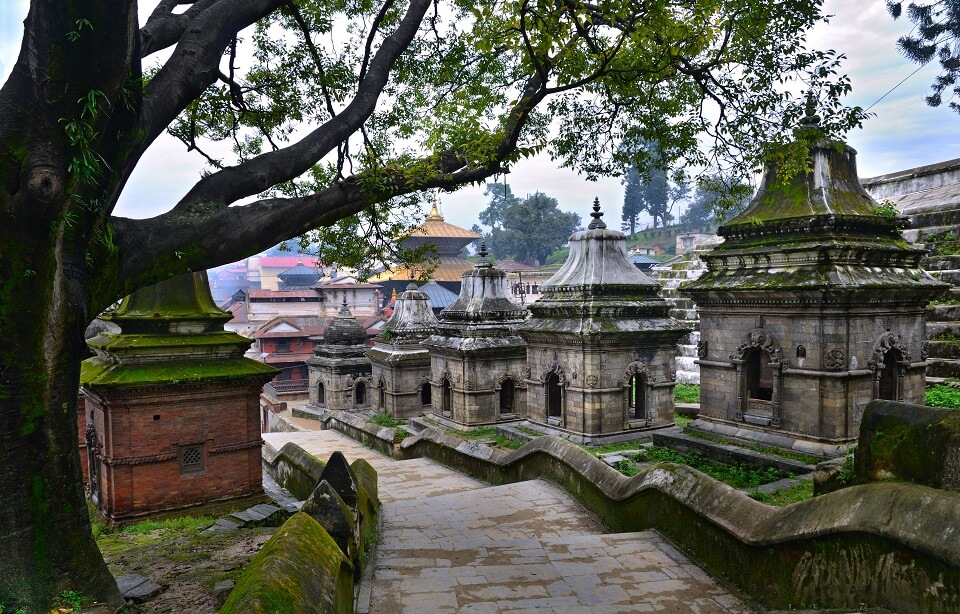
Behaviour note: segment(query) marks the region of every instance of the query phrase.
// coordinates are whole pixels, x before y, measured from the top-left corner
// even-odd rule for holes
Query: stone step
[[[904,237],[911,243],[923,243],[925,244],[942,240],[948,233],[953,232],[955,236],[957,233],[957,226],[952,224],[936,225],[910,228],[903,232]]]
[[[678,357],[682,357],[697,358],[696,345],[678,345],[677,348],[677,353]]]
[[[922,267],[929,272],[944,270],[960,270],[960,255],[941,255],[931,254],[923,259],[921,263]]]
[[[927,322],[941,322],[960,321],[960,304],[937,304],[927,308]]]
[[[934,270],[930,271],[931,275],[941,281],[956,286],[960,285],[960,270]]]
[[[960,322],[936,322],[928,322],[926,326],[927,339],[935,339],[943,335],[956,335],[960,334]]]
[[[960,340],[930,340],[928,343],[929,359],[960,359]]]
[[[960,360],[948,359],[930,359],[926,371],[928,376],[946,378],[960,378]]]
[[[940,209],[918,212],[906,215],[911,223],[913,228],[922,229],[929,227],[937,227],[951,224],[956,225],[960,225],[960,209],[952,208],[950,209]]]
[[[679,383],[693,385],[700,385],[700,375],[699,371],[694,372],[690,371],[683,371],[677,370],[676,382]]]

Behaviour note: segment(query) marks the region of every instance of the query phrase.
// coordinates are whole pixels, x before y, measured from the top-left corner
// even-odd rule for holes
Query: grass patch
[[[675,387],[675,402],[686,403],[700,403],[700,385],[685,384],[679,383]]]
[[[479,427],[466,431],[462,431],[447,429],[448,432],[460,438],[471,441],[483,441],[494,447],[506,449],[516,449],[522,446],[523,443],[514,441],[502,435],[498,434],[495,427]]]
[[[634,461],[627,459],[616,462],[615,467],[619,472],[628,477],[636,476],[639,472],[639,467]]]
[[[396,428],[394,432],[394,443],[397,443],[412,435],[406,429],[402,428]]]
[[[401,419],[395,418],[391,414],[383,412],[373,415],[367,421],[381,426],[391,428],[407,424],[407,421]]]
[[[721,444],[733,446],[800,462],[811,465],[815,465],[827,459],[811,455],[786,451],[779,448],[772,447],[759,444],[750,444],[734,441],[726,438],[699,432],[693,431],[684,433],[687,435]]]
[[[629,441],[625,441],[606,444],[598,446],[580,446],[584,449],[598,456],[604,454],[629,450],[638,450],[641,446],[641,442],[638,440],[631,440]]]
[[[654,446],[640,450],[632,459],[638,462],[668,462],[686,465],[704,473],[735,488],[755,488],[764,484],[793,476],[792,474],[773,468],[762,468],[748,467],[742,464],[732,465],[727,465],[707,459],[698,454],[692,454],[682,453],[666,448]]]
[[[535,437],[539,437],[544,436],[544,433],[540,432],[528,427],[522,426],[516,426],[516,430]]]
[[[807,500],[813,497],[813,480],[802,480],[798,485],[791,488],[781,490],[777,489],[772,493],[761,493],[755,491],[747,494],[752,498],[765,504],[777,507],[783,507],[801,501]]]
[[[96,538],[97,543],[102,553],[106,556],[119,553],[128,550],[195,536],[215,522],[217,518],[205,516],[193,517],[187,516],[162,520],[148,520],[135,524],[115,529],[104,528]]]
[[[932,407],[955,409],[960,409],[960,390],[951,386],[940,384],[926,388],[925,395],[925,405]]]
[[[685,428],[688,424],[694,420],[694,418],[689,417],[679,413],[675,412],[674,416],[675,418],[675,424],[680,427]]]

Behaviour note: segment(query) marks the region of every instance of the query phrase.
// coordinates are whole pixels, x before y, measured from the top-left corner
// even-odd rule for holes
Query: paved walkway
[[[493,487],[426,459],[394,461],[334,431],[265,434],[264,438],[277,448],[291,440],[324,461],[334,450],[341,450],[348,459],[365,458],[378,472],[383,519],[374,573],[370,612],[383,613],[481,612],[485,613],[528,612],[586,613],[641,612],[750,612],[747,607],[654,531],[608,535],[598,521],[560,488],[542,479]]]

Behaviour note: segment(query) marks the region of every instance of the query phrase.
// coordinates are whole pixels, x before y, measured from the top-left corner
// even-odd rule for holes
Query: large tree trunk
[[[0,383],[0,521],[0,602],[11,612],[24,605],[29,612],[50,610],[51,598],[67,589],[116,606],[122,603],[115,583],[92,536],[81,476],[76,415],[79,368],[86,319],[79,280],[69,278],[77,269],[64,262],[47,226],[22,227],[5,224],[0,229]]]
[[[35,0],[25,23],[24,43],[10,77],[0,92],[0,502],[0,603],[8,611],[48,612],[54,598],[66,589],[117,606],[123,602],[93,538],[81,479],[76,413],[83,328],[118,288],[116,273],[100,256],[103,234],[109,166],[86,162],[89,173],[78,172],[79,162],[99,145],[109,122],[124,118],[123,106],[110,106],[132,74],[136,24],[136,2],[106,3],[89,0],[58,2]],[[115,133],[101,155],[108,156],[120,141]],[[88,271],[99,270],[87,283]],[[69,132],[69,125],[86,128]]]

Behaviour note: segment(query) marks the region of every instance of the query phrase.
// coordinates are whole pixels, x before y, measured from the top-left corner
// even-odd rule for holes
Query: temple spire
[[[599,198],[596,196],[593,205],[593,212],[590,214],[593,219],[588,226],[588,230],[599,229],[606,229],[607,227],[601,218],[604,214],[600,210]]]
[[[430,212],[426,217],[427,220],[433,220],[444,221],[444,218],[440,212],[440,193],[439,189],[435,190],[432,208]]]

